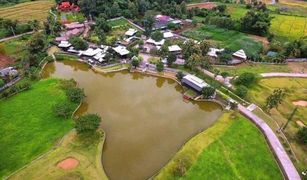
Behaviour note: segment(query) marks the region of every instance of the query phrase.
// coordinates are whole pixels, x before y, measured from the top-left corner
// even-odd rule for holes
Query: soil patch
[[[0,69],[7,67],[15,62],[14,61],[14,60],[9,57],[5,55],[0,54]]]
[[[73,158],[68,158],[64,160],[63,160],[57,164],[57,168],[58,167],[65,170],[69,170],[74,168],[78,166],[79,162],[77,159]]]
[[[302,100],[293,102],[292,103],[297,106],[307,107],[307,101]]]
[[[207,9],[211,10],[212,9],[217,6],[215,3],[211,2],[204,2],[206,3],[201,3],[188,5],[188,7],[186,8],[190,9],[194,8]]]
[[[289,61],[288,66],[291,70],[293,73],[307,73],[307,62],[290,62]]]
[[[256,41],[261,42],[265,48],[267,48],[269,44],[269,42],[266,37],[259,36],[255,35],[249,35],[250,37]]]

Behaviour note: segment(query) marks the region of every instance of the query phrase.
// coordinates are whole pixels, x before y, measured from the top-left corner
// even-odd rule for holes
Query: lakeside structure
[[[189,74],[187,75],[186,75],[182,78],[181,83],[186,86],[190,87],[200,93],[204,87],[206,87],[210,85],[208,84],[203,80],[193,75]]]

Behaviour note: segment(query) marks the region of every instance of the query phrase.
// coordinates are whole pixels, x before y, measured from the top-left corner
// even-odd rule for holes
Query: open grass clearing
[[[157,176],[156,179],[210,179],[214,178],[221,179],[236,179],[240,178],[245,179],[283,179],[282,175],[275,160],[266,143],[265,139],[257,128],[248,120],[240,115],[229,112],[225,112],[212,127],[201,133],[193,138],[187,143],[183,147],[175,156],[161,171]],[[183,169],[185,171],[179,171]]]
[[[257,74],[273,72],[291,72],[291,69],[287,66],[289,65],[277,65],[259,64],[248,63],[244,63],[239,65],[233,66],[222,66],[218,65],[212,66],[215,68],[219,70],[221,71],[219,72],[227,72],[232,76],[240,75],[241,74],[247,72],[251,72]]]
[[[32,35],[25,35],[25,36],[15,39],[10,40],[5,42],[0,43],[1,46],[3,46],[5,52],[4,53],[4,54],[13,58],[16,59],[24,57],[24,56],[26,52],[25,48],[28,46],[26,45],[31,36]]]
[[[211,40],[219,46],[224,48],[228,48],[233,51],[238,51],[236,50],[244,49],[247,55],[251,55],[261,51],[263,45],[259,42],[254,41],[252,38],[247,35],[246,34],[231,30],[224,29],[209,25],[205,25],[203,26],[189,30],[183,32],[183,35],[201,41],[205,39]]]
[[[307,79],[301,78],[269,78],[267,79],[262,79],[249,91],[248,96],[249,100],[255,103],[261,107],[264,107],[266,99],[274,90],[278,88],[282,88],[286,90],[286,96],[284,100],[281,105],[279,105],[278,109],[272,109],[270,112],[270,116],[281,126],[285,124],[289,116],[292,112],[295,106],[292,102],[302,100],[307,100],[306,94],[307,90]],[[299,106],[298,110],[292,120],[284,131],[293,149],[296,156],[299,160],[299,162],[295,162],[297,168],[303,171],[307,164],[307,155],[306,153],[307,147],[300,144],[296,141],[295,137],[299,127],[296,123],[296,121],[301,121],[305,124],[307,124],[307,108]],[[276,130],[275,128],[271,126],[272,130]]]
[[[56,117],[52,110],[53,106],[58,103],[68,101],[64,91],[58,86],[59,80],[55,79],[48,79],[34,83],[30,89],[7,99],[0,100],[0,121],[1,125],[0,130],[0,140],[1,146],[0,161],[0,177],[3,178],[33,160],[34,158],[47,151],[65,134],[72,128],[73,124],[71,120]],[[77,103],[73,105],[77,108]]]
[[[51,0],[37,0],[39,1],[34,1],[22,3],[12,6],[0,8],[0,17],[19,21],[24,22],[32,20],[45,21],[49,13],[50,8],[55,5],[55,2]]]
[[[101,161],[101,157],[103,142],[100,135],[98,133],[95,137],[87,138],[81,138],[77,136],[75,131],[72,131],[66,135],[63,140],[59,147],[58,147],[50,153],[47,154],[42,158],[29,164],[26,168],[18,172],[9,179],[75,179],[107,179],[106,175],[104,174]],[[58,167],[58,163],[68,158],[72,158],[78,161],[79,163],[76,167],[68,170],[64,170]]]

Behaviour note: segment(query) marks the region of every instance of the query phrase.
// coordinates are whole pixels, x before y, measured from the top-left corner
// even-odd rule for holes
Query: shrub
[[[82,116],[77,119],[76,118],[75,127],[78,134],[89,133],[94,133],[98,129],[101,119],[97,114],[87,114]]]
[[[208,99],[214,95],[215,91],[216,90],[212,87],[209,86],[205,87],[202,89],[202,94],[205,99]]]
[[[304,127],[302,128],[297,132],[297,136],[299,140],[300,141],[304,144],[307,144],[307,127]]]
[[[235,90],[235,94],[242,98],[245,98],[247,94],[248,90],[247,87],[246,87],[242,85],[238,86]]]
[[[78,103],[82,101],[85,96],[84,90],[76,87],[72,87],[74,88],[69,88],[66,90],[66,94],[70,101],[73,102]]]
[[[160,61],[159,61],[156,66],[156,70],[159,72],[162,72],[164,69],[164,64]]]
[[[4,80],[0,79],[0,88],[4,86],[5,84]]]
[[[176,76],[179,81],[181,81],[184,76],[183,72],[180,71],[176,73]]]
[[[246,72],[247,73],[243,73],[235,80],[235,84],[238,85],[242,85],[246,87],[249,87],[256,83],[257,79],[255,74]]]
[[[74,46],[76,50],[85,50],[89,47],[88,46],[87,42],[82,39],[79,37],[73,37],[71,38],[70,38],[69,42]]]
[[[69,117],[72,113],[74,109],[70,103],[65,102],[63,103],[56,104],[53,108],[53,112],[57,115],[55,116],[61,117],[66,119],[69,118]]]

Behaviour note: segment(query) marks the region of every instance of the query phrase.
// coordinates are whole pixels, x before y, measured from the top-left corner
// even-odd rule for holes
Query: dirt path
[[[264,78],[277,77],[286,77],[301,78],[307,78],[307,74],[303,73],[261,73],[263,74],[259,74]]]
[[[30,31],[32,32],[29,32],[21,34],[14,36],[9,37],[1,39],[0,40],[0,44],[2,42],[9,41],[9,40],[21,37],[25,35],[32,34],[34,33],[34,31]]]

